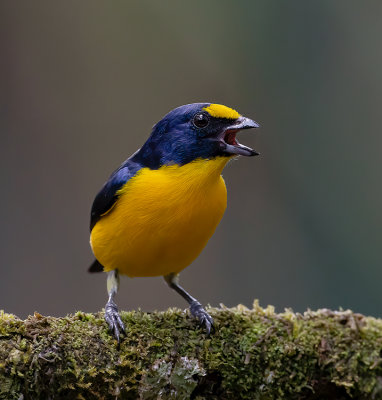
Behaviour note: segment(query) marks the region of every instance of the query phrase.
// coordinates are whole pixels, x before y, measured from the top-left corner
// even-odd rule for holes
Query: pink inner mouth
[[[238,144],[236,140],[236,133],[239,131],[237,130],[227,130],[225,133],[224,137],[224,141],[228,144],[230,145],[234,145],[234,146]]]

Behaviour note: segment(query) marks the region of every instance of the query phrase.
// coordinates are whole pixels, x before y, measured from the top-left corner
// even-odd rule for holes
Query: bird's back
[[[132,276],[156,276],[179,272],[190,264],[200,253],[215,230],[225,211],[227,197],[225,183],[220,173],[230,158],[226,157],[218,157],[213,159],[199,159],[182,166],[176,165],[164,166],[156,170],[143,168],[117,192],[118,198],[113,208],[98,221],[91,232],[91,244],[97,260],[108,270],[118,269],[120,273]]]

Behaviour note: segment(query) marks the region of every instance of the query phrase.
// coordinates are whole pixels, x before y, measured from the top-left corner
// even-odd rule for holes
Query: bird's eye
[[[198,128],[204,128],[208,125],[209,121],[209,117],[205,114],[203,113],[199,113],[195,115],[193,119],[193,124]]]

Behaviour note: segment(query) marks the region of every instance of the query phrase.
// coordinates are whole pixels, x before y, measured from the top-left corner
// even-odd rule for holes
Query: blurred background
[[[24,318],[33,311],[58,316],[78,310],[96,312],[106,303],[106,274],[87,274],[87,269],[93,259],[89,245],[89,217],[92,200],[112,171],[146,141],[153,124],[174,107],[191,102],[207,101],[225,104],[258,121],[263,128],[240,135],[241,142],[257,149],[260,157],[235,160],[223,171],[228,190],[228,209],[218,229],[201,256],[181,276],[181,284],[204,304],[233,306],[241,303],[250,306],[256,297],[262,305],[273,304],[279,312],[288,306],[299,312],[307,308],[340,307],[382,317],[382,210],[381,160],[382,48],[382,3],[377,1],[217,1],[120,1],[94,1],[1,1],[0,6],[0,308]],[[184,301],[159,278],[122,278],[117,302],[121,309],[162,310],[170,306],[187,307]]]

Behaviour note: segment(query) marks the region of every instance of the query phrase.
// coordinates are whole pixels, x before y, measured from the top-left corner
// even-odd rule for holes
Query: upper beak
[[[244,117],[239,117],[236,123],[231,127],[234,129],[244,129],[259,128],[260,126],[258,123],[248,118]]]
[[[236,133],[240,130],[246,129],[259,128],[260,126],[258,123],[248,118],[241,116],[230,126],[225,130],[222,138],[225,146],[224,150],[226,153],[247,156],[252,156],[259,155],[258,152],[250,148],[239,143],[236,139]]]

